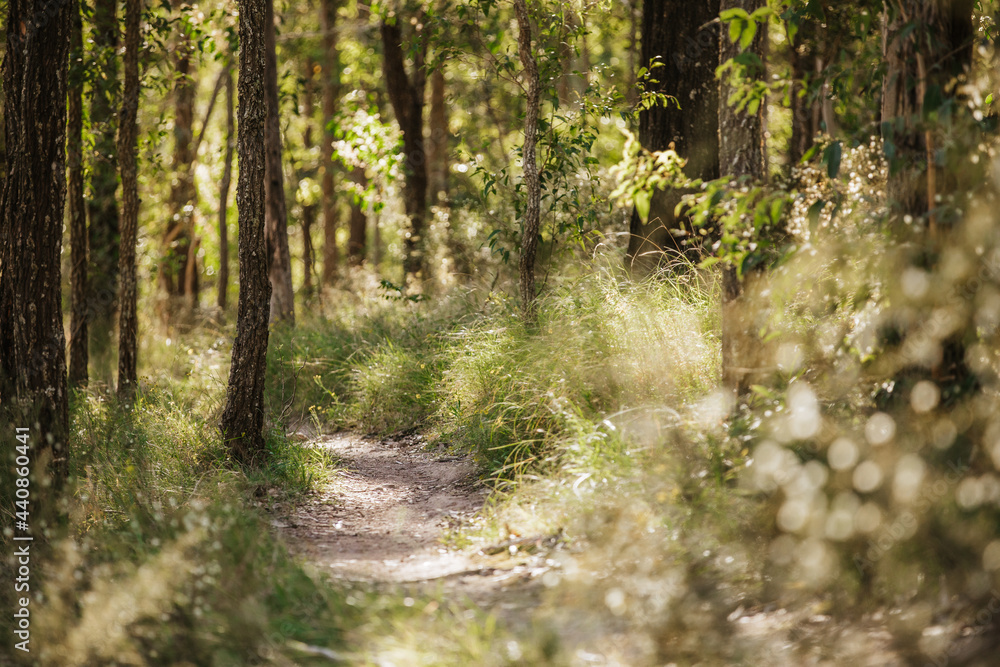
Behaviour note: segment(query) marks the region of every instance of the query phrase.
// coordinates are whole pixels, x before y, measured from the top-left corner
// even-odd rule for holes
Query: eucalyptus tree
[[[265,91],[267,107],[266,126],[266,178],[265,183],[267,204],[265,230],[271,287],[271,322],[284,321],[294,324],[295,318],[290,256],[287,227],[287,208],[284,185],[277,64],[274,6],[273,0],[267,0],[266,7],[268,13],[265,22]]]
[[[68,477],[68,390],[64,331],[61,304],[61,255],[66,183],[66,151],[68,71],[74,4],[67,2],[54,5],[43,0],[8,0],[6,26],[19,26],[6,32],[6,52],[3,69],[5,137],[8,174],[3,187],[0,235],[0,402],[17,431],[6,434],[13,444],[15,435],[24,438],[33,461],[48,468],[34,468],[36,480],[49,476],[52,488],[57,492]]]
[[[670,97],[644,105],[639,114],[639,142],[648,151],[662,151],[672,147],[687,162],[685,172],[689,177],[709,181],[719,177],[719,90],[715,76],[719,61],[719,1],[691,2],[680,0],[647,0],[643,5],[640,64],[646,91]],[[634,210],[631,218],[627,265],[639,274],[653,270],[667,254],[667,262],[692,250],[692,227],[674,213],[684,193],[675,189],[654,192],[646,211]]]
[[[225,409],[222,415],[220,429],[231,456],[238,464],[255,465],[262,463],[266,453],[263,435],[264,415],[264,390],[269,329],[271,286],[269,281],[265,234],[266,122],[267,111],[266,78],[268,0],[239,0],[238,167],[237,203],[239,214],[239,296],[236,337],[234,342]]]
[[[84,77],[85,73],[81,0],[77,0],[73,4],[71,20],[71,64],[69,72],[67,135],[68,195],[68,216],[70,247],[70,331],[68,381],[72,387],[86,386],[89,378],[89,358],[88,259],[87,218],[83,146],[84,115],[83,110]]]
[[[90,164],[90,195],[87,200],[89,220],[88,241],[89,245],[88,310],[91,359],[99,378],[111,382],[112,334],[117,305],[119,255],[120,214],[116,195],[119,181],[116,136],[118,123],[117,108],[120,92],[120,31],[116,0],[95,0],[92,17],[90,72],[90,131],[94,138]]]
[[[117,393],[121,401],[131,404],[137,387],[138,331],[137,304],[138,294],[136,256],[139,211],[140,205],[138,187],[137,156],[138,118],[140,88],[139,71],[139,51],[141,47],[140,22],[143,9],[143,0],[125,0],[124,91],[119,118],[119,133],[117,147],[121,169],[122,195],[123,204],[119,256],[120,296],[119,301],[119,340]]]
[[[404,272],[408,279],[422,279],[426,264],[424,255],[428,176],[424,132],[424,105],[426,74],[425,65],[428,46],[427,16],[423,9],[415,10],[412,21],[414,28],[404,41],[403,25],[410,23],[401,10],[389,10],[380,27],[384,59],[383,69],[387,92],[403,137],[403,165],[405,170],[404,203],[410,227],[405,234]],[[411,64],[408,71],[406,60],[407,51],[411,56]]]
[[[737,185],[762,183],[767,175],[764,110],[766,105],[760,102],[739,106],[730,103],[735,87],[754,81],[764,83],[765,75],[764,55],[767,35],[765,19],[762,29],[757,27],[754,12],[767,10],[764,0],[721,0],[721,18],[746,21],[746,30],[735,30],[720,39],[720,63],[726,63],[741,56],[744,64],[742,68],[729,70],[721,76],[718,113],[719,141],[719,167],[722,175],[731,176]],[[729,263],[723,267],[722,294],[722,377],[724,386],[743,394],[747,389],[746,379],[749,357],[751,320],[747,304],[740,302],[742,287],[736,268]]]

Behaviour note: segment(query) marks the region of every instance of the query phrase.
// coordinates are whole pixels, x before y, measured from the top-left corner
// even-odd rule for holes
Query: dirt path
[[[474,465],[464,458],[424,452],[419,435],[378,441],[353,434],[339,434],[317,438],[313,444],[327,449],[340,460],[341,468],[330,487],[284,516],[279,524],[293,549],[321,567],[328,568],[331,576],[348,580],[391,583],[416,582],[481,571],[483,567],[470,552],[447,548],[441,541],[445,531],[470,519],[483,505],[487,490],[477,483]]]

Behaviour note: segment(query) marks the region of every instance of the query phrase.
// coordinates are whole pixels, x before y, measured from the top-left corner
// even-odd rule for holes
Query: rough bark
[[[404,56],[402,35],[399,25],[400,16],[393,23],[382,22],[381,31],[384,54],[383,72],[389,97],[398,123],[403,134],[405,178],[404,189],[405,210],[411,226],[405,237],[404,272],[408,280],[421,280],[425,269],[424,246],[424,232],[427,208],[427,162],[423,134],[423,118],[425,75],[424,63],[427,46],[426,36],[421,32],[414,36],[418,41],[411,73],[407,74]]]
[[[719,0],[697,3],[678,0],[648,0],[643,6],[640,66],[648,67],[654,58],[659,58],[664,65],[650,70],[649,90],[673,96],[682,107],[657,105],[639,113],[639,141],[649,151],[662,151],[672,147],[689,162],[684,172],[690,177],[710,180],[719,177],[718,144],[718,118],[719,92],[715,74],[719,61]],[[684,192],[670,190],[654,193],[648,218],[645,224],[634,210],[631,219],[627,265],[638,275],[649,272],[665,260],[669,262],[680,254],[691,254],[697,252],[689,224],[673,214]]]
[[[76,0],[72,9],[70,87],[68,100],[67,153],[68,171],[68,196],[71,262],[71,282],[70,301],[71,305],[68,380],[71,387],[87,386],[88,381],[89,346],[88,318],[88,256],[87,219],[84,186],[83,151],[83,98],[84,78],[82,24],[80,0]]]
[[[321,26],[323,33],[323,44],[324,58],[322,66],[323,94],[323,137],[321,149],[321,178],[324,246],[322,282],[329,287],[336,278],[339,255],[336,240],[336,232],[338,227],[332,143],[334,139],[333,133],[329,128],[337,111],[337,103],[340,93],[340,68],[336,35],[336,16],[340,0],[321,0],[320,12]]]
[[[60,288],[62,229],[66,191],[67,86],[71,28],[75,6],[69,2],[53,5],[42,0],[9,0],[6,25],[20,28],[7,31],[3,78],[8,176],[4,182],[0,253],[0,400],[13,426],[26,428],[30,439],[34,488],[42,499],[46,494],[41,480],[48,477],[52,491],[59,493],[67,477],[68,387]],[[8,433],[5,448],[11,450],[14,432]]]
[[[225,69],[226,139],[226,151],[224,161],[223,173],[220,186],[218,221],[220,256],[220,267],[218,279],[218,288],[217,305],[224,315],[227,305],[227,294],[229,286],[229,263],[228,210],[232,173],[232,163],[236,139],[235,128],[233,82],[231,66],[227,61]]]
[[[429,204],[436,205],[446,203],[448,199],[448,183],[449,161],[448,142],[450,134],[448,128],[448,113],[445,96],[445,84],[444,67],[442,63],[431,75],[431,98],[428,123],[429,135],[428,148],[429,180]]]
[[[193,175],[194,152],[193,147],[193,121],[196,90],[193,79],[191,58],[193,47],[190,39],[183,30],[179,30],[174,48],[176,83],[174,89],[175,116],[174,123],[173,182],[170,199],[170,214],[163,240],[163,254],[159,269],[159,282],[164,299],[160,315],[167,324],[174,320],[182,306],[192,311],[197,304],[198,292],[196,256],[194,252],[194,206],[197,195]],[[173,0],[172,5],[175,12],[179,11],[183,3],[179,0]]]
[[[137,368],[138,342],[136,254],[139,207],[137,172],[137,145],[138,131],[137,118],[139,102],[139,74],[140,24],[143,0],[125,0],[125,17],[124,93],[119,118],[118,152],[121,168],[122,196],[123,203],[119,257],[120,293],[118,376],[117,394],[122,403],[132,403],[138,383]]]
[[[762,103],[754,114],[728,105],[727,101],[732,91],[726,75],[720,83],[718,114],[719,142],[719,167],[721,175],[729,175],[739,178],[748,178],[758,181],[764,179],[766,172],[766,160],[764,134],[764,109],[767,105]],[[763,5],[763,0],[721,0],[720,11],[731,9],[742,9],[750,13]],[[741,51],[739,44],[731,42],[727,35],[720,39],[720,63],[740,55]],[[757,35],[745,51],[755,54],[763,63],[766,30],[758,30]],[[746,73],[753,78],[761,81],[766,73],[762,71]]]
[[[527,321],[532,322],[536,319],[535,263],[540,225],[540,202],[541,198],[539,174],[536,159],[536,147],[540,98],[540,84],[538,67],[532,49],[531,23],[525,0],[513,0],[518,27],[518,49],[523,71],[523,81],[526,94],[525,137],[522,149],[522,167],[525,186],[526,203],[519,263],[520,289],[523,315]]]
[[[112,342],[118,287],[119,210],[116,195],[118,184],[118,162],[116,146],[117,121],[116,108],[119,91],[119,67],[118,63],[119,31],[116,0],[96,0],[93,12],[93,52],[90,116],[90,127],[94,137],[94,150],[91,162],[90,197],[88,201],[89,217],[89,251],[90,273],[88,282],[91,325],[89,329],[91,359],[97,378],[110,383],[112,379]]]
[[[263,436],[264,414],[263,401],[269,328],[271,286],[269,281],[265,234],[265,129],[267,106],[265,95],[267,6],[270,0],[239,0],[239,122],[238,126],[239,164],[237,194],[239,217],[239,294],[236,337],[233,348],[226,404],[221,421],[221,433],[235,462],[250,466],[262,464],[267,453]]]
[[[739,110],[726,104],[732,89],[726,75],[720,83],[720,104],[718,110],[720,173],[753,182],[761,182],[767,177],[763,111],[766,105],[762,103],[756,113],[750,114],[747,109]],[[750,350],[760,346],[752,344],[752,323],[748,307],[742,298],[743,288],[735,268],[728,265],[723,269],[721,326],[722,360],[722,385],[742,395],[747,389],[747,369],[751,364],[749,356]],[[738,8],[751,13],[763,5],[763,0],[721,0],[720,11]],[[720,63],[740,55],[740,47],[726,36],[720,37]],[[757,35],[747,49],[763,62],[765,56],[766,30],[758,30]],[[746,73],[757,80],[764,78],[765,72],[761,71]]]
[[[265,129],[266,151],[266,179],[265,183],[267,204],[265,230],[269,267],[269,279],[271,283],[271,322],[284,321],[294,324],[294,295],[292,283],[290,254],[287,230],[287,206],[285,196],[282,159],[282,144],[280,122],[280,102],[278,89],[273,0],[267,0],[265,30],[265,89],[267,112]]]

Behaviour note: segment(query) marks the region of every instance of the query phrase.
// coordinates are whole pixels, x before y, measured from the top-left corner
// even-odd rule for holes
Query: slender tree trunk
[[[137,120],[140,88],[139,75],[140,24],[143,0],[126,0],[125,15],[124,93],[119,119],[118,151],[121,167],[123,210],[120,249],[119,271],[121,282],[120,301],[118,379],[117,394],[122,403],[132,403],[138,383],[137,368],[138,340],[136,254],[139,208],[137,173],[137,143],[138,129]]]
[[[349,262],[353,266],[360,266],[365,260],[367,241],[367,215],[361,203],[352,200],[350,210],[348,253]],[[364,170],[360,167],[354,167],[351,172],[351,178],[353,182],[360,190],[367,189],[368,183]]]
[[[3,447],[6,454],[13,452],[15,427],[23,427],[30,443],[33,497],[34,528],[52,508],[44,498],[51,492],[59,494],[68,475],[68,385],[60,288],[62,231],[66,193],[67,79],[74,5],[68,2],[53,6],[42,0],[9,0],[6,26],[18,26],[8,30],[3,70],[5,136],[9,172],[4,184],[0,233],[0,403],[8,412],[10,428]],[[52,484],[47,492],[44,480]]]
[[[265,28],[265,56],[266,60],[265,89],[267,107],[266,130],[266,187],[267,209],[265,232],[269,265],[269,279],[271,283],[271,322],[284,321],[294,324],[294,296],[291,273],[291,264],[287,230],[287,210],[285,197],[282,158],[282,145],[280,125],[280,104],[278,88],[273,0],[266,0],[267,17]]]
[[[733,90],[725,77],[720,84],[718,116],[719,138],[719,158],[721,173],[756,183],[762,182],[766,176],[766,160],[763,110],[766,105],[762,103],[755,114],[729,106],[726,102]],[[746,382],[750,350],[760,346],[751,344],[752,321],[747,306],[741,298],[743,288],[735,268],[727,265],[723,270],[722,311],[722,381],[724,386],[741,395],[749,388]],[[743,9],[749,14],[764,5],[763,0],[721,0],[720,10]],[[720,62],[724,62],[741,54],[740,47],[726,36],[720,37]],[[745,51],[755,54],[763,63],[765,55],[766,30],[758,30],[757,35]],[[766,73],[762,70],[747,74],[757,80],[763,80]]]
[[[220,267],[218,281],[218,288],[217,305],[224,315],[227,305],[227,293],[229,286],[229,262],[228,213],[229,197],[232,174],[232,164],[236,138],[235,130],[233,82],[231,65],[228,60],[225,67],[226,141],[226,150],[222,178],[220,186],[218,220],[220,256]]]
[[[429,201],[432,206],[448,202],[449,143],[448,114],[445,96],[445,83],[444,68],[443,64],[434,70],[431,76],[431,99],[429,117],[428,163],[429,167]]]
[[[336,240],[336,232],[338,227],[332,143],[335,137],[329,127],[337,111],[337,103],[340,93],[340,69],[336,30],[336,17],[340,0],[321,0],[320,15],[323,38],[324,59],[322,64],[323,94],[323,137],[321,151],[323,233],[324,237],[322,283],[328,287],[336,279],[339,256]]]
[[[118,184],[118,163],[116,145],[117,122],[116,107],[119,92],[118,51],[120,41],[116,0],[96,0],[93,12],[93,56],[91,93],[90,124],[95,140],[91,166],[91,195],[89,201],[89,250],[90,272],[88,283],[90,290],[90,353],[96,375],[101,381],[112,382],[113,333],[118,289],[119,210],[116,195]]]
[[[928,225],[933,233],[935,225],[933,213],[936,195],[941,194],[941,170],[935,167],[934,155],[941,142],[923,118],[924,98],[932,90],[944,100],[947,85],[957,76],[971,67],[973,47],[972,0],[903,0],[887,4],[883,15],[883,57],[886,67],[882,99],[883,141],[893,149],[887,192],[896,219],[905,216],[928,217]]]
[[[84,187],[83,152],[83,111],[84,57],[80,0],[76,0],[72,9],[70,87],[68,99],[67,158],[69,171],[68,190],[71,264],[71,308],[69,358],[69,384],[73,387],[87,386],[88,380],[89,344],[88,319],[88,255],[87,220]]]
[[[816,135],[819,131],[820,108],[818,102],[810,91],[810,82],[813,78],[812,67],[816,57],[814,52],[815,28],[811,21],[805,21],[800,27],[795,44],[790,45],[790,61],[792,72],[793,84],[791,93],[792,131],[788,155],[789,163],[793,166],[798,163],[811,146]]]
[[[677,0],[646,0],[643,7],[640,66],[649,67],[653,58],[659,58],[664,66],[650,68],[649,90],[673,96],[682,107],[657,105],[639,112],[639,138],[643,147],[651,151],[664,151],[672,145],[680,156],[688,160],[685,172],[689,177],[711,180],[719,177],[718,128],[719,92],[715,74],[719,61],[719,0],[692,2]],[[675,209],[684,193],[676,190],[654,192],[647,221],[643,222],[635,210],[631,217],[627,265],[638,275],[652,271],[665,259],[669,262],[679,255],[692,255],[700,250],[687,220],[675,216]]]
[[[266,451],[263,437],[264,411],[263,400],[269,327],[271,286],[269,280],[265,233],[265,186],[266,174],[265,127],[268,110],[265,93],[268,6],[269,0],[239,0],[239,122],[238,127],[239,161],[237,200],[239,212],[239,295],[237,331],[233,349],[226,404],[221,421],[221,432],[234,461],[243,465],[259,465],[264,462]]]
[[[311,300],[314,292],[313,277],[315,258],[312,240],[312,229],[316,216],[316,204],[309,201],[302,204],[302,216],[301,223],[303,242],[303,268],[304,274],[302,290],[303,296],[307,302]],[[303,115],[305,123],[302,142],[306,153],[311,153],[314,143],[313,134],[314,112],[313,81],[314,73],[313,68],[314,64],[311,58],[307,58],[305,65],[305,82],[303,92]],[[310,166],[302,176],[310,176],[315,174],[315,170]]]
[[[528,322],[536,320],[535,263],[540,225],[540,183],[536,157],[536,146],[540,97],[540,86],[539,73],[532,49],[531,23],[525,0],[513,0],[518,27],[518,42],[519,56],[522,64],[524,85],[526,92],[525,137],[522,152],[522,160],[525,188],[527,198],[519,265],[520,287],[523,315]]]
[[[427,162],[423,136],[423,118],[425,75],[424,62],[427,45],[426,35],[421,32],[416,35],[418,43],[415,53],[412,74],[408,75],[406,71],[401,31],[398,22],[381,24],[381,31],[384,54],[384,64],[383,71],[390,100],[403,135],[405,178],[404,190],[405,210],[410,222],[410,228],[405,237],[404,272],[407,280],[423,280],[425,267],[424,239],[427,204]]]
[[[198,258],[192,251],[195,233],[194,206],[197,194],[193,176],[194,153],[193,148],[193,126],[196,88],[191,75],[191,57],[193,45],[183,29],[178,31],[175,47],[175,71],[177,78],[174,88],[175,104],[173,170],[175,179],[171,190],[170,215],[163,240],[163,256],[159,269],[159,281],[165,300],[161,315],[166,323],[173,321],[182,305],[191,308],[197,304],[197,265],[187,266]],[[180,12],[182,0],[173,0],[172,6],[175,12]]]
[[[303,296],[306,301],[311,301],[314,294],[313,276],[315,261],[315,254],[312,238],[312,228],[314,224],[316,215],[316,208],[314,204],[303,205],[301,222],[303,239],[303,267],[304,275],[302,289]]]

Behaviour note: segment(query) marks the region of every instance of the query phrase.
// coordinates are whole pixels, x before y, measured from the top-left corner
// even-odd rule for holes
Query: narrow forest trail
[[[341,581],[373,587],[388,595],[408,596],[418,591],[495,615],[510,630],[524,632],[532,625],[531,607],[541,602],[542,576],[557,564],[548,559],[552,542],[533,550],[531,540],[514,540],[529,548],[509,550],[507,542],[458,548],[445,539],[448,531],[465,529],[485,505],[489,490],[477,481],[475,465],[469,458],[426,450],[421,436],[375,439],[351,433],[318,436],[299,431],[312,447],[325,448],[338,462],[331,484],[300,502],[273,506],[274,524],[292,551],[320,570]],[[732,640],[773,665],[836,664],[895,666],[906,662],[894,651],[882,615],[840,623],[808,603],[793,609],[776,608],[738,609],[729,619]],[[563,619],[563,639],[579,646],[588,645],[587,664],[630,664],[628,648],[618,653],[616,645],[629,646],[628,630],[613,623],[602,629],[590,627],[586,636],[573,620]],[[593,653],[595,636],[611,651],[606,655]]]
[[[477,480],[475,466],[469,458],[426,451],[420,435],[376,440],[352,433],[311,437],[311,446],[326,448],[339,462],[331,484],[305,501],[277,512],[275,523],[292,551],[339,580],[382,586],[415,585],[472,603],[486,611],[502,614],[528,603],[535,579],[547,569],[543,557],[527,554],[487,556],[477,547],[458,548],[445,542],[446,533],[467,523],[483,508],[489,491]]]

